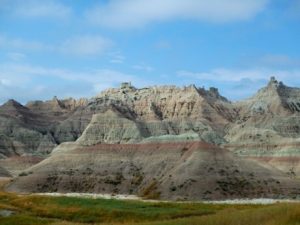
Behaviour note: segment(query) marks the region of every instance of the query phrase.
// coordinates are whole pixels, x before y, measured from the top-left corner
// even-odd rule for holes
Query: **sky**
[[[193,84],[199,87],[217,87],[222,95],[233,101],[240,100],[249,97],[266,84],[272,75],[289,86],[300,87],[300,0],[144,0],[6,0],[0,0],[0,104],[12,98],[24,104],[30,100],[45,100],[53,97],[68,98],[93,97],[106,88],[118,87],[121,82],[130,82],[138,88],[155,85],[173,85],[182,86]]]

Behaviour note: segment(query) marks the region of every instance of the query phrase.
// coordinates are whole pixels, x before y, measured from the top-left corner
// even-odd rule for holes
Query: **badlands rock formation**
[[[10,177],[11,176],[7,170],[1,167],[0,168],[0,178],[3,177]]]
[[[222,199],[233,198],[257,198],[261,197],[276,198],[284,197],[295,198],[299,192],[299,182],[291,179],[281,172],[275,169],[266,168],[248,160],[238,158],[229,152],[213,145],[200,142],[192,142],[180,143],[169,143],[125,144],[100,144],[87,147],[76,143],[65,143],[56,148],[50,157],[25,172],[27,176],[20,176],[9,186],[8,191],[27,192],[77,192],[123,194],[134,194],[149,198],[180,200]]]
[[[56,97],[52,100],[44,102],[40,101],[30,102],[25,106],[11,99],[0,107],[0,165],[7,169],[11,174],[16,175],[26,168],[27,168],[37,163],[51,152],[54,147],[64,141],[74,141],[79,137],[69,132],[68,136],[61,135],[60,124],[64,121],[77,109],[87,104],[87,100],[82,99],[77,101],[73,99],[59,100]]]
[[[40,101],[30,102],[25,106],[11,99],[0,107],[0,159],[15,156],[19,156],[31,154],[35,154],[44,155],[50,153],[55,146],[61,142],[61,137],[57,138],[59,131],[59,126],[60,122],[65,120],[73,111],[82,106],[87,104],[87,100],[81,100],[77,101],[73,99],[69,99],[60,101],[56,97],[53,100],[44,102]],[[76,140],[77,138],[69,139],[67,140]]]
[[[91,134],[91,129],[96,129],[97,123],[101,123],[101,118],[116,117],[123,118],[122,122],[131,122],[139,131],[138,137],[118,137],[99,137],[95,142],[117,143],[130,143],[153,137],[171,138],[175,135],[186,135],[186,137],[218,144],[224,143],[224,127],[236,118],[236,112],[231,103],[219,94],[215,87],[207,91],[192,85],[188,87],[182,88],[171,86],[156,87],[137,89],[129,85],[125,85],[121,88],[108,90],[103,92],[98,96],[89,100],[84,99],[76,100],[72,99],[58,100],[55,96],[52,100],[44,102],[40,101],[29,102],[25,107],[12,99],[0,107],[1,137],[0,142],[0,157],[4,158],[17,155],[36,154],[42,155],[48,153],[58,144],[68,141],[74,141],[79,138],[94,116],[93,121],[87,133]],[[115,133],[118,128],[112,124],[106,123],[109,128]],[[110,138],[109,142],[103,138]]]
[[[288,87],[281,82],[277,81],[272,77],[268,85],[260,90],[252,98],[236,103],[235,107],[238,111],[239,118],[233,123],[228,126],[228,131],[224,138],[228,141],[224,146],[238,155],[245,157],[253,158],[264,163],[268,162],[274,166],[292,175],[300,174],[300,163],[299,158],[300,154],[300,89]]]
[[[207,91],[203,89],[199,89],[192,85],[184,88],[180,88],[173,86],[168,86],[137,89],[131,86],[126,86],[120,89],[110,89],[103,92],[89,103],[90,111],[93,111],[93,117],[90,123],[79,140],[82,145],[91,145],[101,143],[136,143],[142,141],[151,141],[151,139],[166,139],[174,137],[180,137],[186,140],[193,139],[219,144],[224,142],[224,127],[234,118],[235,112],[229,101],[219,95],[217,89],[211,89]]]
[[[272,78],[270,82],[254,96],[241,102],[233,103],[221,96],[215,88],[206,89],[192,86],[181,88],[173,86],[166,86],[137,89],[129,83],[125,83],[119,88],[109,89],[89,100],[68,100],[62,101],[55,98],[47,102],[30,102],[25,107],[16,103],[12,104],[8,103],[0,108],[0,116],[8,109],[23,116],[10,116],[13,125],[16,121],[18,126],[11,126],[11,131],[25,129],[40,133],[42,138],[35,140],[38,135],[32,134],[32,138],[19,138],[18,132],[3,132],[5,137],[0,139],[4,143],[1,152],[4,157],[24,154],[11,145],[15,142],[31,146],[30,151],[26,150],[26,154],[34,155],[51,151],[54,145],[58,145],[48,158],[25,171],[26,176],[18,176],[8,190],[29,192],[58,191],[95,192],[133,194],[166,199],[219,199],[241,197],[297,197],[300,190],[299,181],[296,179],[300,171],[300,127],[299,123],[300,107],[300,89],[288,87]],[[43,142],[45,146],[39,147]],[[13,107],[8,105],[19,105]],[[30,118],[34,118],[30,123]]]

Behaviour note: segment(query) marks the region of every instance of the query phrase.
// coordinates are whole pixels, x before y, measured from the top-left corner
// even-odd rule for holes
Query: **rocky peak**
[[[61,105],[63,105],[63,107],[69,110],[73,110],[79,107],[86,106],[88,103],[88,99],[85,98],[81,98],[77,100],[73,98],[67,98],[69,99],[60,100]]]
[[[220,94],[217,88],[211,87],[208,91],[204,88],[198,88],[193,84],[184,87],[180,87],[173,85],[154,86],[138,89],[133,86],[130,82],[122,82],[119,88],[111,88],[103,91],[95,98],[122,98],[126,95],[131,96],[138,96],[143,97],[151,95],[165,95],[169,96],[171,94],[179,95],[182,97],[187,96],[206,97],[214,98],[220,100],[225,101],[229,101]]]
[[[38,115],[31,111],[28,107],[24,106],[18,102],[12,99],[11,99],[1,106],[0,107],[0,116],[3,116],[11,118],[20,120],[25,123],[28,123],[29,125],[30,126],[36,124],[36,120],[37,121],[40,119]]]
[[[271,78],[266,88],[264,88],[264,89],[265,92],[269,92],[270,94],[274,94],[274,93],[280,97],[283,102],[288,101],[295,101],[299,102],[300,100],[300,89],[298,88],[293,87],[289,87],[283,84],[283,82],[279,81],[279,82],[274,78],[276,77],[271,77]]]
[[[29,109],[18,102],[12,99],[11,99],[9,100],[1,106],[0,105],[0,110],[1,110],[0,112],[12,112],[15,111],[13,112],[22,111],[26,111]]]
[[[31,101],[26,104],[27,107],[33,110],[42,112],[46,113],[50,111],[55,112],[65,112],[71,111],[79,107],[86,106],[88,103],[88,99],[82,98],[77,100],[72,98],[65,99],[61,100],[55,96],[51,99],[53,100],[43,101]]]
[[[300,112],[300,88],[292,88],[284,85],[281,81],[277,81],[275,77],[272,76],[266,87],[261,88],[254,96],[247,100],[242,101],[240,105],[244,105],[247,112],[255,115],[260,114],[269,114],[278,115],[276,114],[284,115],[288,115],[295,112]]]
[[[59,110],[63,108],[64,108],[62,103],[61,102],[57,97],[58,96],[54,96],[52,100],[49,101],[49,105],[54,108],[54,109]]]
[[[278,82],[274,76],[270,77],[270,82],[269,80],[268,86],[276,86],[277,87],[278,86]]]
[[[23,105],[13,99],[8,100],[5,104],[4,102],[3,106],[12,107],[18,108],[21,107],[25,107]]]
[[[229,101],[224,97],[221,95],[220,94],[218,89],[213,87],[212,88],[211,86],[207,92],[209,96],[215,99],[227,102]]]
[[[130,83],[132,82],[123,82],[122,84],[121,82],[120,89],[125,90],[136,90],[136,88]]]
[[[274,76],[272,76],[269,81],[267,85],[259,90],[256,95],[255,94],[252,98],[260,99],[264,98],[268,98],[273,99],[275,97],[279,97],[278,92],[279,89],[284,87],[283,83],[282,82],[278,82]]]
[[[274,89],[272,90],[277,90],[284,89],[286,86],[282,83],[284,82],[279,81],[278,82],[274,76],[271,76],[268,84],[266,88],[267,90]]]

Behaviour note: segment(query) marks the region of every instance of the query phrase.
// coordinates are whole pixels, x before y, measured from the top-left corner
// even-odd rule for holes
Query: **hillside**
[[[298,126],[300,99],[300,89],[288,87],[272,78],[267,86],[258,91],[258,93],[249,99],[233,103],[219,94],[217,88],[203,89],[193,85],[186,87],[166,86],[137,89],[129,83],[125,83],[119,88],[105,90],[97,96],[89,100],[71,100],[63,101],[55,98],[51,101],[30,103],[25,107],[15,103],[18,107],[17,113],[30,117],[35,112],[36,119],[48,117],[55,126],[50,129],[50,136],[58,145],[46,159],[27,169],[9,186],[9,190],[23,192],[94,192],[101,193],[134,194],[152,198],[189,200],[196,199],[220,199],[246,197],[296,198],[299,193],[299,182],[297,178],[300,171],[299,154],[300,131]],[[41,122],[36,122],[37,129],[48,127]],[[11,157],[4,160],[6,168],[13,168],[7,162]],[[22,121],[14,116],[15,121]],[[35,131],[31,125],[27,127]],[[33,149],[31,154],[37,154]],[[28,126],[23,122],[23,126]]]

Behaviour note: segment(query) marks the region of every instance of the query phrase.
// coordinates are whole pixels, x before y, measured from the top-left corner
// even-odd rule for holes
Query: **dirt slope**
[[[252,161],[238,158],[228,151],[212,145],[201,142],[187,142],[183,143],[159,143],[137,144],[104,144],[87,147],[72,143],[61,144],[50,157],[26,171],[27,175],[16,178],[9,187],[8,191],[31,192],[83,192],[129,194],[135,194],[150,198],[191,200],[239,198],[244,197],[268,197],[272,198],[287,197],[295,197],[298,192],[299,183],[274,168],[263,167]]]

